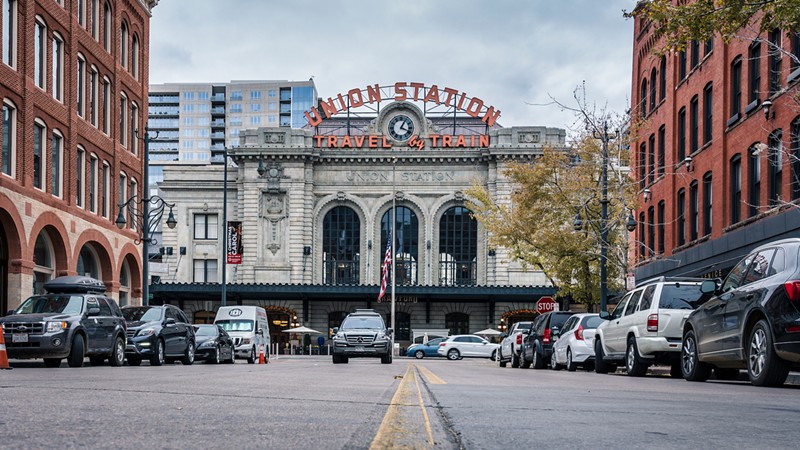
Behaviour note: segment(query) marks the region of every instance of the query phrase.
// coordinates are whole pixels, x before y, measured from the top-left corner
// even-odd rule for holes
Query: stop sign
[[[558,304],[552,297],[546,296],[542,296],[536,303],[536,311],[541,314],[544,313],[558,310]]]

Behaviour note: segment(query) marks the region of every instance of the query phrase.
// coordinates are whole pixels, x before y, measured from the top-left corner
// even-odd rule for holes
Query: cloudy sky
[[[392,85],[397,81],[420,82],[450,87],[480,98],[503,112],[499,122],[502,126],[533,125],[568,127],[574,123],[574,114],[549,104],[551,96],[564,103],[574,106],[573,91],[585,82],[587,102],[619,112],[626,110],[630,94],[632,33],[633,21],[622,18],[622,10],[633,8],[635,0],[180,0],[160,0],[151,20],[150,53],[150,82],[154,84],[174,82],[224,82],[232,80],[306,80],[313,76],[319,96],[326,98],[371,84]]]

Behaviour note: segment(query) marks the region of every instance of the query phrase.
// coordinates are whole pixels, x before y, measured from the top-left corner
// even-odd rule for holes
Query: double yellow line
[[[432,448],[435,444],[431,423],[423,397],[420,385],[420,378],[423,374],[430,384],[447,384],[443,380],[424,367],[410,363],[390,403],[388,410],[370,447],[371,450],[395,448]],[[425,430],[425,439],[419,434],[417,423],[421,420]]]

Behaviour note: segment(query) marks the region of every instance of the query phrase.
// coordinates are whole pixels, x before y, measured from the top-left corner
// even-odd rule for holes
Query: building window
[[[119,288],[119,306],[124,306],[128,305],[131,293],[131,284],[130,282],[131,278],[129,264],[127,260],[124,260],[121,266],[119,276],[120,287]]]
[[[131,106],[130,129],[130,149],[133,154],[138,154],[138,123],[139,119],[138,116],[139,112],[137,104],[132,102]]]
[[[390,231],[394,231],[395,265],[395,280],[397,285],[414,285],[418,284],[417,275],[418,250],[419,240],[419,226],[416,214],[410,209],[406,207],[397,207],[395,227],[391,226],[393,212],[391,208],[383,215],[381,222],[381,249],[386,249]],[[379,276],[383,265],[378,265]]]
[[[63,40],[55,33],[52,40],[52,89],[53,97],[58,101],[63,102],[63,85],[64,63],[64,57]]]
[[[754,146],[748,150],[749,168],[749,196],[748,200],[749,204],[749,217],[757,216],[760,205],[760,191],[761,169],[759,153]]]
[[[261,111],[261,104],[257,103],[254,103],[250,104],[250,111],[253,112],[257,112]]]
[[[703,178],[703,236],[710,235],[712,231],[713,219],[713,215],[712,208],[713,204],[712,185],[712,172],[707,172]]]
[[[77,101],[77,113],[81,118],[85,117],[85,73],[86,69],[85,65],[85,61],[79,53],[77,63],[77,91],[76,95]]]
[[[81,27],[86,28],[86,0],[77,0],[77,17],[78,23]]]
[[[193,272],[193,282],[218,282],[217,269],[217,260],[203,259],[195,259],[193,262],[194,271]]]
[[[792,167],[791,192],[792,200],[796,200],[800,198],[800,116],[793,121],[791,129],[791,138],[790,142],[791,148],[790,159],[792,162],[791,169]]]
[[[742,186],[741,160],[741,156],[737,154],[730,160],[730,184],[731,196],[730,200],[731,218],[731,224],[738,223],[741,219]]]
[[[131,72],[134,78],[138,80],[139,78],[139,53],[140,53],[138,36],[134,33],[132,40],[131,63]]]
[[[325,216],[323,222],[323,239],[322,243],[323,259],[323,284],[331,285],[338,284],[360,284],[360,221],[358,216],[352,208],[344,206],[338,206],[329,211]]]
[[[690,192],[689,197],[690,217],[689,221],[690,231],[690,241],[695,241],[698,237],[699,219],[698,221],[699,211],[698,184],[697,181],[693,181],[690,185]]]
[[[464,313],[456,312],[452,312],[445,315],[445,327],[449,330],[450,335],[469,334],[469,315]]]
[[[109,163],[104,161],[103,163],[102,182],[102,186],[100,191],[101,195],[101,215],[107,218],[109,217],[110,207],[110,201],[111,197],[110,188],[111,184],[110,175],[110,167]]]
[[[124,21],[122,21],[120,31],[120,62],[122,67],[126,69],[128,68],[128,40],[129,36],[127,23]]]
[[[639,164],[639,180],[640,190],[646,186],[646,169],[647,162],[646,157],[646,142],[642,142],[639,149],[639,156],[638,160]]]
[[[82,208],[84,205],[84,200],[85,188],[84,184],[85,170],[85,151],[80,145],[77,149],[76,158],[76,171],[75,175],[76,191],[76,206]]]
[[[800,74],[800,32],[791,33],[791,55],[790,59],[791,63],[791,68],[790,81],[797,79]]]
[[[666,144],[665,127],[663,124],[658,131],[658,143],[657,170],[658,176],[663,176],[665,173],[665,148]]]
[[[110,135],[110,126],[111,120],[110,116],[111,106],[111,84],[108,78],[104,77],[103,82],[103,96],[102,103],[103,101],[102,111],[103,131],[106,135]]]
[[[90,5],[91,11],[90,9],[89,17],[91,22],[90,27],[91,36],[96,40],[98,39],[99,31],[99,21],[98,17],[99,11],[99,0],[91,0]]]
[[[651,113],[655,109],[656,105],[656,89],[657,85],[656,74],[656,69],[652,68],[651,72],[650,83],[650,91],[649,95],[650,99],[650,107]]]
[[[686,54],[686,50],[680,50],[678,56],[678,62],[679,80],[685,79],[687,75],[687,70],[686,63],[687,65]]]
[[[46,70],[46,56],[47,52],[46,41],[46,27],[41,18],[37,16],[35,23],[34,34],[34,79],[36,86],[42,89],[45,89]]]
[[[691,61],[691,67],[692,69],[699,65],[700,55],[700,46],[699,41],[695,40],[690,41],[691,55],[690,54]]]
[[[2,62],[12,68],[16,69],[17,21],[17,0],[2,0],[2,11],[0,11],[0,16],[2,16],[2,38],[0,42],[2,42]]]
[[[655,134],[651,134],[648,141],[648,172],[647,174],[648,184],[652,184],[654,182],[655,170]]]
[[[648,85],[648,81],[646,77],[642,82],[641,89],[641,102],[640,100],[642,118],[647,115],[647,105]]]
[[[703,141],[704,145],[709,143],[712,139],[713,121],[713,87],[711,83],[708,83],[704,89],[704,108],[703,112],[704,116],[703,123]]]
[[[782,45],[782,34],[780,29],[775,29],[770,32],[768,36],[769,46],[768,44],[769,60],[769,88],[770,96],[777,94],[781,89],[781,81],[782,55],[783,51],[781,47]]]
[[[106,1],[104,4],[103,15],[103,42],[104,48],[107,52],[111,53],[112,27],[112,21],[111,8],[109,2]]]
[[[666,72],[667,66],[666,57],[662,56],[660,61],[659,84],[659,100],[664,100],[666,96],[667,82],[667,76]]]
[[[97,208],[98,200],[97,196],[98,186],[98,160],[96,155],[92,154],[89,160],[88,198],[88,207],[89,211],[94,213],[97,212]]]
[[[646,253],[646,241],[645,231],[646,233],[645,213],[640,211],[639,218],[639,226],[638,243],[639,241],[638,250],[639,260],[644,260]]]
[[[3,102],[2,111],[2,127],[0,130],[0,139],[2,139],[2,154],[0,154],[0,164],[2,164],[2,173],[13,177],[15,176],[16,146],[16,108],[9,103]]]
[[[731,64],[731,93],[730,114],[731,120],[737,120],[741,111],[741,75],[742,63],[741,56],[737,56]]]
[[[699,103],[698,96],[693,96],[690,102],[690,154],[694,154],[699,148]]]
[[[119,132],[119,141],[122,146],[127,146],[127,132],[128,112],[127,97],[123,92],[120,97],[119,113],[120,117]]]
[[[658,205],[657,214],[657,223],[658,235],[657,254],[663,254],[665,250],[665,202],[661,201]]]
[[[120,173],[119,177],[118,192],[118,203],[120,206],[120,213],[122,217],[127,219],[127,208],[121,207],[128,201],[127,194],[127,175],[124,173]]]
[[[783,155],[782,130],[779,129],[772,132],[769,137],[768,142],[768,159],[769,163],[768,167],[769,173],[769,205],[772,207],[780,205],[781,201],[782,181]]]
[[[682,162],[686,156],[686,108],[684,107],[679,110],[678,117],[678,134],[677,153],[677,157],[678,163]]]
[[[750,104],[757,105],[759,99],[761,76],[760,72],[761,54],[761,40],[757,38],[752,43],[749,49],[748,60],[748,74],[749,78],[748,101]]]
[[[53,196],[60,197],[62,189],[63,169],[63,136],[55,130],[52,135],[51,142],[51,193]]]
[[[712,37],[705,41],[704,50],[704,55],[707,56],[713,51],[714,45],[714,40],[713,35]]]
[[[142,198],[140,193],[138,191],[138,184],[135,179],[131,178],[129,185],[129,193],[131,197],[137,197]],[[129,223],[131,229],[136,229],[136,220],[130,220]],[[134,214],[138,214],[138,209],[137,207],[138,203],[133,203],[133,208]]]
[[[194,214],[194,240],[218,240],[218,214]]]
[[[439,285],[477,285],[477,245],[478,225],[470,210],[462,206],[450,207],[443,215],[439,224]]]
[[[656,244],[655,240],[656,236],[655,229],[655,208],[651,206],[648,210],[648,220],[647,224],[648,232],[648,248],[647,250],[648,256],[652,258],[654,255]]]
[[[97,123],[98,87],[98,79],[99,75],[97,70],[93,65],[90,70],[89,79],[89,117],[90,123],[96,127]]]
[[[678,192],[677,207],[677,211],[678,215],[677,220],[677,236],[678,246],[682,246],[686,243],[685,224],[686,203],[685,202],[685,190],[681,188]]]
[[[38,189],[44,189],[45,172],[46,165],[44,153],[45,144],[46,128],[44,124],[37,120],[34,122],[33,145],[33,186]]]

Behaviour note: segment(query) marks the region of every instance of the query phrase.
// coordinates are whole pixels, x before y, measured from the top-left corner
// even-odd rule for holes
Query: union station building
[[[401,82],[393,85],[358,88],[324,100],[305,113],[308,125],[302,129],[283,127],[242,130],[239,145],[218,155],[218,164],[165,168],[159,194],[175,206],[176,229],[162,228],[161,259],[151,271],[158,276],[150,288],[153,304],[170,303],[179,305],[198,323],[212,320],[225,295],[226,305],[259,305],[268,309],[272,342],[284,346],[289,337],[281,331],[300,324],[321,331],[327,342],[329,330],[356,308],[374,308],[391,324],[392,281],[389,276],[386,293],[379,301],[384,263],[391,234],[394,238],[395,280],[394,285],[396,342],[405,347],[425,330],[447,330],[451,334],[472,333],[487,328],[503,329],[511,323],[534,317],[536,300],[556,293],[543,274],[515,263],[507,249],[490,247],[488,231],[471,215],[467,192],[473,186],[485,187],[500,202],[507,201],[514,188],[503,174],[509,163],[533,163],[545,146],[565,148],[565,133],[562,129],[532,126],[504,128],[497,122],[501,112],[478,98],[448,87]]]

